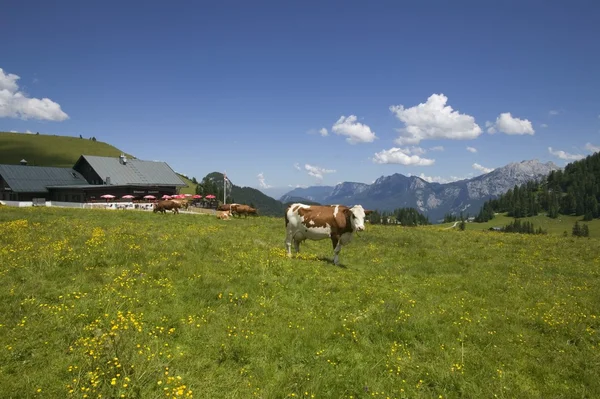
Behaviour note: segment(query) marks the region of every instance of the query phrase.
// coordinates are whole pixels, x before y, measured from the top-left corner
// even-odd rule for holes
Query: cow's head
[[[366,212],[361,205],[357,205],[345,210],[345,211],[350,219],[351,226],[353,231],[364,231],[365,227],[364,225],[366,214]]]

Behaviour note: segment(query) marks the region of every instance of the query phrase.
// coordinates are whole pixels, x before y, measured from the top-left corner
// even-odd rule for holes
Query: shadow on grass
[[[338,265],[335,265],[332,258],[321,256],[316,258],[318,259],[317,260],[328,263],[328,264],[337,266],[338,267],[345,269],[348,267],[341,263],[338,263]]]

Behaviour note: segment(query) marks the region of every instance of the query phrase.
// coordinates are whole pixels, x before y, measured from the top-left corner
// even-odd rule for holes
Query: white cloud
[[[14,74],[6,74],[2,68],[0,68],[0,117],[20,118],[25,120],[30,119],[35,119],[55,121],[62,121],[70,118],[61,108],[59,104],[47,98],[38,99],[28,97],[26,93],[20,91],[16,81],[21,78]]]
[[[434,164],[435,160],[422,158],[418,155],[412,153],[410,148],[403,149],[395,147],[388,150],[384,150],[374,154],[373,162],[380,164],[400,164],[405,165],[428,166]]]
[[[370,127],[364,124],[357,122],[357,118],[354,114],[347,117],[341,116],[335,124],[333,125],[331,130],[336,134],[344,136],[347,136],[346,141],[351,144],[373,142],[376,137],[375,133],[371,131]]]
[[[477,153],[477,149],[473,147],[468,146],[467,145],[466,150],[472,153]]]
[[[405,124],[404,128],[398,129],[400,136],[395,142],[400,145],[411,144],[418,144],[421,140],[434,139],[473,139],[479,136],[482,132],[481,128],[475,122],[474,117],[465,114],[461,114],[450,106],[446,105],[448,98],[442,94],[433,94],[428,98],[426,103],[421,103],[410,108],[405,108],[401,105],[391,106],[389,108],[401,122]]]
[[[295,163],[294,166],[294,168],[300,171],[302,170],[301,165],[300,167],[299,163]]]
[[[265,178],[263,173],[262,172],[257,175],[259,182],[260,189],[261,188],[266,189],[273,187],[272,186],[266,183]]]
[[[525,119],[521,119],[512,117],[511,113],[503,113],[497,118],[495,123],[490,122],[486,122],[486,127],[488,127],[488,133],[493,134],[497,132],[500,132],[511,135],[522,135],[526,134],[533,135],[535,132],[530,121]]]
[[[558,110],[550,110],[549,113],[550,116],[555,116],[560,114],[560,111]]]
[[[319,134],[324,137],[327,136],[328,136],[328,130],[324,127],[318,130],[316,129],[310,129],[305,133],[310,134]]]
[[[336,170],[321,168],[323,167],[314,166],[309,164],[305,164],[305,170],[307,171],[309,175],[314,177],[322,181],[324,173],[325,174],[334,173],[337,171]]]
[[[481,165],[477,163],[475,163],[471,166],[475,169],[484,173],[489,173],[495,169],[493,168],[488,168]]]
[[[10,133],[19,133],[15,130],[10,130]]]
[[[428,149],[431,151],[444,151],[444,147],[442,146],[435,146]]]
[[[548,147],[548,149],[549,153],[561,159],[566,160],[579,160],[584,158],[584,155],[576,154],[571,154],[561,150],[553,150],[552,147]]]
[[[600,152],[600,146],[596,146],[590,143],[586,143],[585,145],[585,149],[592,152]]]
[[[539,126],[543,128],[548,128],[548,125],[544,123]]]

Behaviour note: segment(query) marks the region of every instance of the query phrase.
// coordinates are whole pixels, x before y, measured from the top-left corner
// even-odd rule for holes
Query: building
[[[83,202],[104,201],[100,196],[109,194],[119,198],[125,195],[132,195],[139,199],[147,195],[158,197],[176,194],[180,188],[187,186],[171,168],[165,162],[147,161],[135,159],[128,160],[124,154],[117,158],[82,155],[72,168],[64,168],[28,166],[24,160],[18,165],[0,165],[0,199],[12,201],[30,201],[34,198],[44,198],[51,201],[72,202]]]

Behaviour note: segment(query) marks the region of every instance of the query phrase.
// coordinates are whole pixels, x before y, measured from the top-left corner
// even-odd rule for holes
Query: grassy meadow
[[[211,216],[158,214],[124,211],[0,207],[0,397],[5,398],[179,398],[460,398],[561,398],[600,397],[600,338],[600,249],[599,240],[497,233],[429,227],[369,226],[340,252],[341,268],[331,264],[332,252],[329,241],[306,242],[299,258],[288,259],[284,253],[284,219],[263,217],[220,221]]]
[[[521,223],[527,221],[533,224],[536,229],[540,227],[550,235],[558,235],[563,236],[565,231],[569,237],[571,235],[573,226],[577,220],[580,225],[587,224],[590,232],[590,237],[595,238],[600,238],[600,219],[595,219],[591,221],[583,221],[583,216],[565,215],[560,215],[555,219],[551,218],[541,214],[536,216],[520,218]],[[491,227],[503,227],[514,221],[514,217],[510,217],[505,214],[498,214],[491,220],[484,223],[466,223],[466,230],[480,231],[487,230]],[[454,222],[436,225],[433,226],[437,227],[449,227],[454,225]]]

